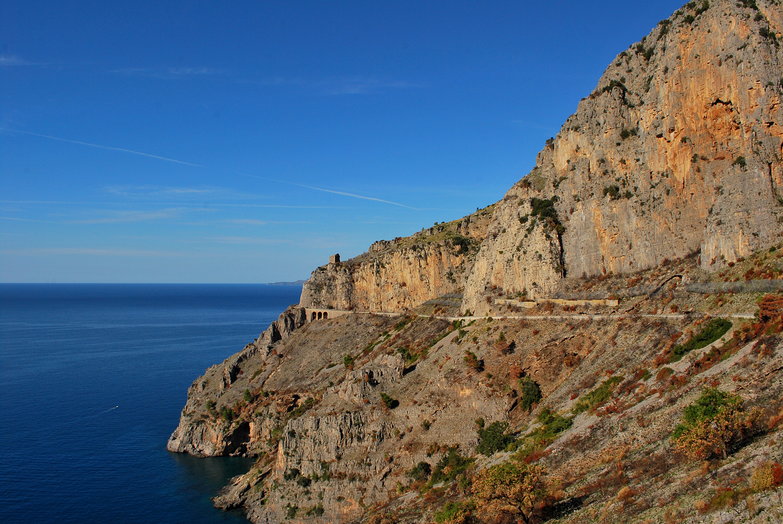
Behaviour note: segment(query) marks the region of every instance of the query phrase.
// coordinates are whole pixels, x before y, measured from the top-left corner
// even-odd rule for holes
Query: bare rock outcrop
[[[704,269],[716,269],[772,244],[783,232],[783,80],[780,73],[783,68],[783,11],[777,0],[746,2],[718,0],[711,2],[691,2],[658,25],[646,37],[618,55],[600,79],[594,92],[580,102],[576,111],[538,155],[535,168],[508,192],[499,203],[480,213],[408,237],[374,244],[367,253],[343,263],[319,267],[305,285],[301,299],[302,305],[361,310],[400,311],[447,293],[464,293],[463,308],[479,314],[487,310],[486,294],[545,296],[556,290],[564,277],[630,273],[698,252]],[[455,238],[470,239],[455,249]]]
[[[707,520],[729,488],[743,498],[735,513],[773,520],[779,511],[771,495],[783,489],[774,475],[764,487],[752,480],[758,470],[781,467],[780,431],[783,426],[783,332],[779,286],[783,273],[783,116],[779,105],[783,92],[783,11],[779,0],[704,0],[688,4],[613,61],[594,91],[539,154],[535,168],[492,207],[408,237],[374,243],[367,254],[318,268],[303,287],[300,307],[289,308],[259,338],[194,382],[168,449],[200,456],[241,455],[258,457],[251,470],[237,478],[215,499],[220,508],[241,507],[251,522],[429,522],[453,515],[494,523],[499,517],[474,504],[481,473],[496,465],[539,464],[553,482],[539,509],[561,522]],[[738,396],[731,405],[763,418],[707,468],[687,462],[672,440],[677,422],[707,387]],[[520,315],[506,299],[498,316],[486,315],[499,296],[507,299],[596,292],[622,295],[622,304],[540,304]],[[414,307],[446,293],[472,314],[457,318]],[[308,322],[304,307],[352,310],[356,313]],[[406,313],[374,315],[367,311]]]
[[[245,362],[252,359],[263,361],[270,357],[272,350],[278,342],[287,338],[297,329],[307,322],[304,308],[293,306],[287,309],[255,340],[221,363],[211,367],[189,387],[187,404],[183,409],[180,423],[168,440],[167,449],[174,452],[183,452],[198,456],[210,456],[246,454],[248,439],[254,429],[250,423],[235,423],[220,417],[205,417],[199,415],[214,396],[215,390],[222,391],[230,388],[241,374]],[[217,405],[210,403],[211,409],[206,410],[216,412]]]
[[[427,300],[446,294],[461,292],[479,246],[484,237],[491,214],[491,208],[486,208],[459,220],[435,225],[412,236],[374,243],[367,253],[341,263],[330,263],[315,270],[303,287],[300,304],[305,307],[321,307],[345,310],[399,312],[416,306]]]
[[[707,3],[693,2],[659,24],[651,34],[618,55],[601,78],[595,91],[580,102],[576,112],[538,155],[536,167],[507,193],[499,204],[466,286],[464,308],[481,311],[486,290],[498,289],[507,294],[526,292],[532,296],[543,296],[555,289],[563,275],[582,276],[632,272],[700,251],[702,268],[715,269],[774,243],[783,231],[783,112],[780,101],[783,96],[783,51],[774,35],[783,31],[783,11],[777,1],[759,1],[749,7],[733,1],[724,0]],[[539,233],[542,218],[529,210],[533,198],[551,203],[560,233],[559,245]]]

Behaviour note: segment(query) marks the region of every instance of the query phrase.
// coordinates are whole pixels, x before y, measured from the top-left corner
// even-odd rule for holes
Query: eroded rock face
[[[476,471],[510,458],[510,451],[477,456],[478,428],[493,421],[508,422],[519,437],[539,427],[544,408],[568,417],[572,423],[537,459],[557,478],[578,479],[567,496],[588,506],[565,521],[632,520],[621,512],[614,514],[617,492],[599,487],[626,467],[635,468],[621,483],[637,482],[638,520],[661,520],[643,509],[693,496],[691,471],[677,463],[670,437],[677,420],[705,385],[717,386],[781,413],[783,346],[779,324],[750,326],[747,337],[718,359],[705,347],[672,366],[665,352],[702,330],[703,315],[755,314],[742,306],[756,303],[756,289],[724,302],[691,297],[668,286],[659,293],[629,294],[613,314],[575,315],[564,309],[552,318],[444,319],[429,315],[400,316],[353,314],[307,324],[303,308],[290,308],[254,342],[195,381],[168,449],[199,455],[253,454],[259,461],[215,500],[220,507],[242,507],[253,523],[275,523],[290,519],[317,522],[364,522],[374,515],[382,522],[429,522],[446,502],[470,495],[455,479],[421,497],[411,472],[423,463],[434,469],[453,449],[473,458]],[[615,60],[590,95],[538,157],[536,168],[490,209],[409,237],[374,244],[366,255],[318,268],[303,289],[301,306],[359,310],[400,311],[446,293],[464,292],[463,310],[483,314],[495,295],[545,296],[577,286],[575,277],[658,268],[638,276],[600,279],[652,290],[676,276],[680,281],[757,251],[745,264],[781,278],[780,244],[781,224],[781,96],[783,92],[781,49],[767,34],[781,31],[783,12],[776,0],[714,0],[684,8]],[[717,478],[757,456],[783,461],[775,432],[748,444],[745,459],[726,465]],[[618,383],[607,404],[594,412],[575,412],[574,405],[610,377]],[[540,384],[541,404],[530,412],[520,408],[522,376]],[[678,270],[663,261],[701,252],[677,262]],[[663,463],[663,472],[650,472],[654,463]]]
[[[429,299],[446,294],[461,292],[479,246],[484,237],[491,213],[489,208],[454,222],[434,226],[410,237],[374,243],[368,252],[356,258],[340,263],[331,263],[316,269],[309,280],[304,284],[300,304],[305,307],[320,307],[345,310],[398,312],[414,307]]]
[[[563,273],[576,277],[631,272],[700,251],[702,267],[709,270],[768,246],[781,236],[783,213],[783,115],[781,111],[783,51],[764,31],[782,32],[783,10],[774,2],[758,1],[758,10],[739,6],[733,1],[717,1],[701,13],[685,7],[615,59],[590,96],[582,100],[555,139],[539,153],[535,169],[511,189],[497,206],[494,218],[466,286],[465,308],[482,311],[482,297],[488,288],[501,288],[505,293],[526,292],[532,296],[544,296],[556,287]],[[531,226],[530,201],[534,198],[552,200],[563,229],[560,247]]]
[[[203,417],[203,411],[208,401],[213,400],[215,390],[222,391],[230,388],[243,372],[242,369],[247,361],[253,359],[264,361],[272,357],[272,350],[278,342],[287,338],[297,329],[306,324],[306,314],[303,308],[292,306],[285,311],[253,342],[221,363],[209,368],[204,375],[195,381],[188,390],[188,400],[182,412],[180,423],[170,437],[167,446],[168,451],[188,453],[197,456],[211,456],[244,454],[248,451],[247,446],[251,433],[259,433],[259,428],[253,429],[252,424],[232,423],[219,417]],[[212,412],[218,407],[213,406]]]
[[[302,305],[346,309],[400,311],[446,293],[465,292],[463,308],[480,314],[486,310],[485,294],[547,296],[560,285],[563,276],[592,276],[607,273],[630,273],[699,251],[704,269],[716,269],[769,245],[783,233],[783,115],[781,111],[783,48],[773,35],[783,32],[783,10],[776,0],[758,0],[753,8],[731,0],[716,0],[703,10],[700,3],[686,6],[616,58],[603,75],[594,92],[580,102],[576,112],[538,155],[536,167],[492,208],[492,225],[476,227],[476,214],[461,220],[462,234],[481,243],[479,253],[460,257],[448,242],[425,240],[432,232],[373,245],[368,253],[341,265],[331,264],[317,269],[304,287]],[[557,225],[531,209],[532,198],[553,202]]]

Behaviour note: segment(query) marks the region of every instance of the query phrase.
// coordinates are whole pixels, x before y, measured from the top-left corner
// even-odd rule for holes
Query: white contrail
[[[11,132],[53,140],[106,150],[117,151],[160,160],[199,168],[206,167],[202,165],[185,161],[162,156],[129,149],[92,143],[83,141],[48,135],[14,129],[5,128],[2,130]]]
[[[323,192],[335,194],[348,197],[366,200],[373,201],[410,209],[417,209],[415,208],[401,203],[358,194],[335,190],[300,184],[292,184],[300,187]]]
[[[107,150],[123,152],[197,168],[208,168],[204,165],[185,161],[162,156],[119,147],[109,146],[38,133],[8,128],[2,128],[2,130],[31,136]],[[288,182],[235,171],[236,174],[304,188],[316,191],[324,192],[359,199],[387,204],[413,210],[418,209],[402,203],[348,192],[328,189],[314,186],[292,183]]]

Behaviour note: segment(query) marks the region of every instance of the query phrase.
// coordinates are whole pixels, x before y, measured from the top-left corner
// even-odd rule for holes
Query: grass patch
[[[714,318],[705,324],[697,334],[692,337],[685,343],[674,346],[670,360],[670,362],[675,362],[680,360],[684,355],[693,350],[703,348],[717,340],[728,332],[732,325],[730,321],[720,318]]]
[[[610,398],[615,388],[623,379],[619,375],[606,380],[599,386],[580,398],[572,409],[572,413],[576,415],[585,411],[593,410]]]
[[[548,409],[544,408],[537,417],[537,421],[542,425],[515,442],[509,448],[516,449],[515,458],[518,460],[527,461],[537,453],[543,450],[552,442],[557,438],[559,434],[571,427],[572,423],[572,418],[563,416]]]

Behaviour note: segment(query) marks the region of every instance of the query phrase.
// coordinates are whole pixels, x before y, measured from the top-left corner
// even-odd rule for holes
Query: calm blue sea
[[[300,286],[228,285],[19,285],[0,285],[0,522],[6,523],[137,523],[206,523],[247,522],[239,515],[214,510],[209,499],[229,477],[247,470],[247,460],[223,458],[201,459],[166,452],[166,439],[176,426],[189,384],[209,366],[238,351],[261,332],[285,307],[298,301]]]

